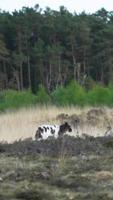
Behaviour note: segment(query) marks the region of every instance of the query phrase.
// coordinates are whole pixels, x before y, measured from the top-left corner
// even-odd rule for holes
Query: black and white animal
[[[58,138],[58,137],[63,135],[67,132],[72,132],[72,129],[70,125],[66,122],[64,124],[60,125],[43,125],[39,126],[36,132],[35,137],[36,140],[40,140],[42,139],[44,140],[48,138],[49,137],[53,136],[54,138]]]

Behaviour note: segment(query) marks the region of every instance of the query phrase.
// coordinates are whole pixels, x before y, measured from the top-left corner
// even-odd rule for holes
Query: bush
[[[86,93],[85,89],[74,81],[72,81],[66,88],[68,95],[68,100],[69,104],[77,105],[81,106],[85,105],[86,101]]]
[[[39,88],[38,92],[37,93],[37,103],[46,104],[50,103],[51,101],[51,99],[49,95],[48,95],[44,86],[40,85]]]
[[[102,105],[109,106],[113,106],[113,85],[109,83],[108,87],[105,87],[97,84],[88,90],[84,89],[84,88],[74,81],[72,81],[65,87],[60,87],[55,90],[49,95],[46,91],[45,87],[41,85],[40,84],[39,89],[36,94],[35,96],[30,90],[24,91],[7,90],[0,92],[0,111],[3,111],[7,109],[18,108],[25,106],[24,107],[37,104],[48,104],[52,103],[59,106],[65,106],[74,105],[83,106],[87,105],[96,106],[104,106]]]
[[[68,105],[67,92],[65,88],[64,87],[60,87],[56,89],[52,94],[53,103],[55,103],[57,105]]]
[[[49,103],[50,102],[50,98],[48,94],[46,92],[45,88],[42,86],[40,86],[38,91],[36,95],[32,94],[33,93],[29,90],[22,91],[10,90],[5,90],[1,92],[0,93],[0,111],[3,111],[7,109],[17,108],[31,106],[29,105],[34,105],[38,103],[45,104]]]
[[[19,107],[25,106],[23,107],[28,106],[34,104],[36,104],[36,100],[37,100],[36,96],[32,94],[29,90],[27,91],[23,91],[19,92],[21,91],[9,90],[5,90],[7,91],[2,91],[0,94],[0,110],[3,111],[6,109],[17,108],[21,108]]]
[[[113,105],[113,89],[112,89],[108,87],[104,87],[99,85],[95,85],[92,89],[91,91],[90,89],[87,95],[87,100],[88,104],[93,105],[100,105],[98,106],[102,105],[106,105],[109,106]]]
[[[64,87],[57,88],[52,94],[54,102],[55,103],[59,105],[79,105],[81,106],[85,105],[86,101],[86,93],[84,89],[85,88],[83,88],[78,84],[74,81],[72,81],[69,85],[64,88]]]

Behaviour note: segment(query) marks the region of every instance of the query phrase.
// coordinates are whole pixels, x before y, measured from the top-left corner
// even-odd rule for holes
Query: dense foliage
[[[109,82],[113,82],[113,31],[113,12],[108,12],[103,8],[95,13],[93,14],[87,14],[83,12],[79,14],[69,12],[65,7],[61,6],[59,11],[52,10],[49,8],[43,11],[37,4],[34,8],[24,7],[19,11],[15,11],[11,13],[0,11],[0,89],[12,89],[21,90],[31,88],[33,93],[36,93],[40,84],[45,86],[46,90],[50,92],[57,89],[59,87],[65,86],[72,80],[76,80],[81,85],[85,85],[89,88],[89,82],[93,84],[93,80],[101,83],[106,86]],[[80,93],[84,96],[82,89],[80,89]],[[81,105],[82,103],[82,99],[80,99]]]
[[[100,85],[96,84],[91,89],[87,90],[76,82],[72,81],[65,87],[59,87],[49,94],[47,93],[45,88],[43,87],[45,86],[39,86],[38,92],[34,95],[31,90],[21,91],[9,90],[5,90],[0,92],[0,111],[4,111],[8,109],[24,107],[31,106],[38,104],[50,105],[53,104],[59,106],[67,106],[71,105],[78,106],[105,106],[113,106],[113,85],[109,85],[108,87],[104,87]]]

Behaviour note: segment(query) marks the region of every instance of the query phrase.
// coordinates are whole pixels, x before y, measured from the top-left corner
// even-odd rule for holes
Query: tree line
[[[24,7],[20,10],[11,13],[3,11],[0,11],[0,90],[12,88],[10,89],[22,90],[30,88],[34,94],[40,85],[44,86],[49,93],[60,86],[65,86],[72,80],[74,80],[83,86],[90,87],[91,83],[96,82],[106,85],[109,83],[113,83],[113,11],[109,12],[103,8],[92,14],[87,14],[83,12],[79,14],[75,13],[71,13],[63,6],[60,7],[59,11],[52,10],[48,7],[43,11],[38,4],[33,7],[35,8]]]

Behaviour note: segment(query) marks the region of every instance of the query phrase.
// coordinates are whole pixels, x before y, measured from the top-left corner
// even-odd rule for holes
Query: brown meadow
[[[100,108],[96,108],[98,109],[102,109],[104,112],[104,114],[97,115],[98,113],[94,115],[89,115],[88,117],[88,113],[95,108],[89,107],[82,108],[78,107],[65,107],[45,106],[39,106],[35,107],[25,108],[18,110],[6,111],[5,113],[1,113],[0,116],[0,141],[6,141],[11,142],[13,141],[30,137],[34,138],[35,133],[38,126],[38,125],[43,124],[59,124],[61,123],[59,119],[58,118],[59,115],[63,113],[68,115],[71,116],[77,115],[79,118],[81,122],[79,128],[79,135],[82,135],[83,133],[94,136],[103,136],[106,130],[106,128],[110,123],[112,127],[113,121],[113,109],[107,108],[108,107]],[[76,130],[73,129],[73,132],[70,134],[76,136]]]

